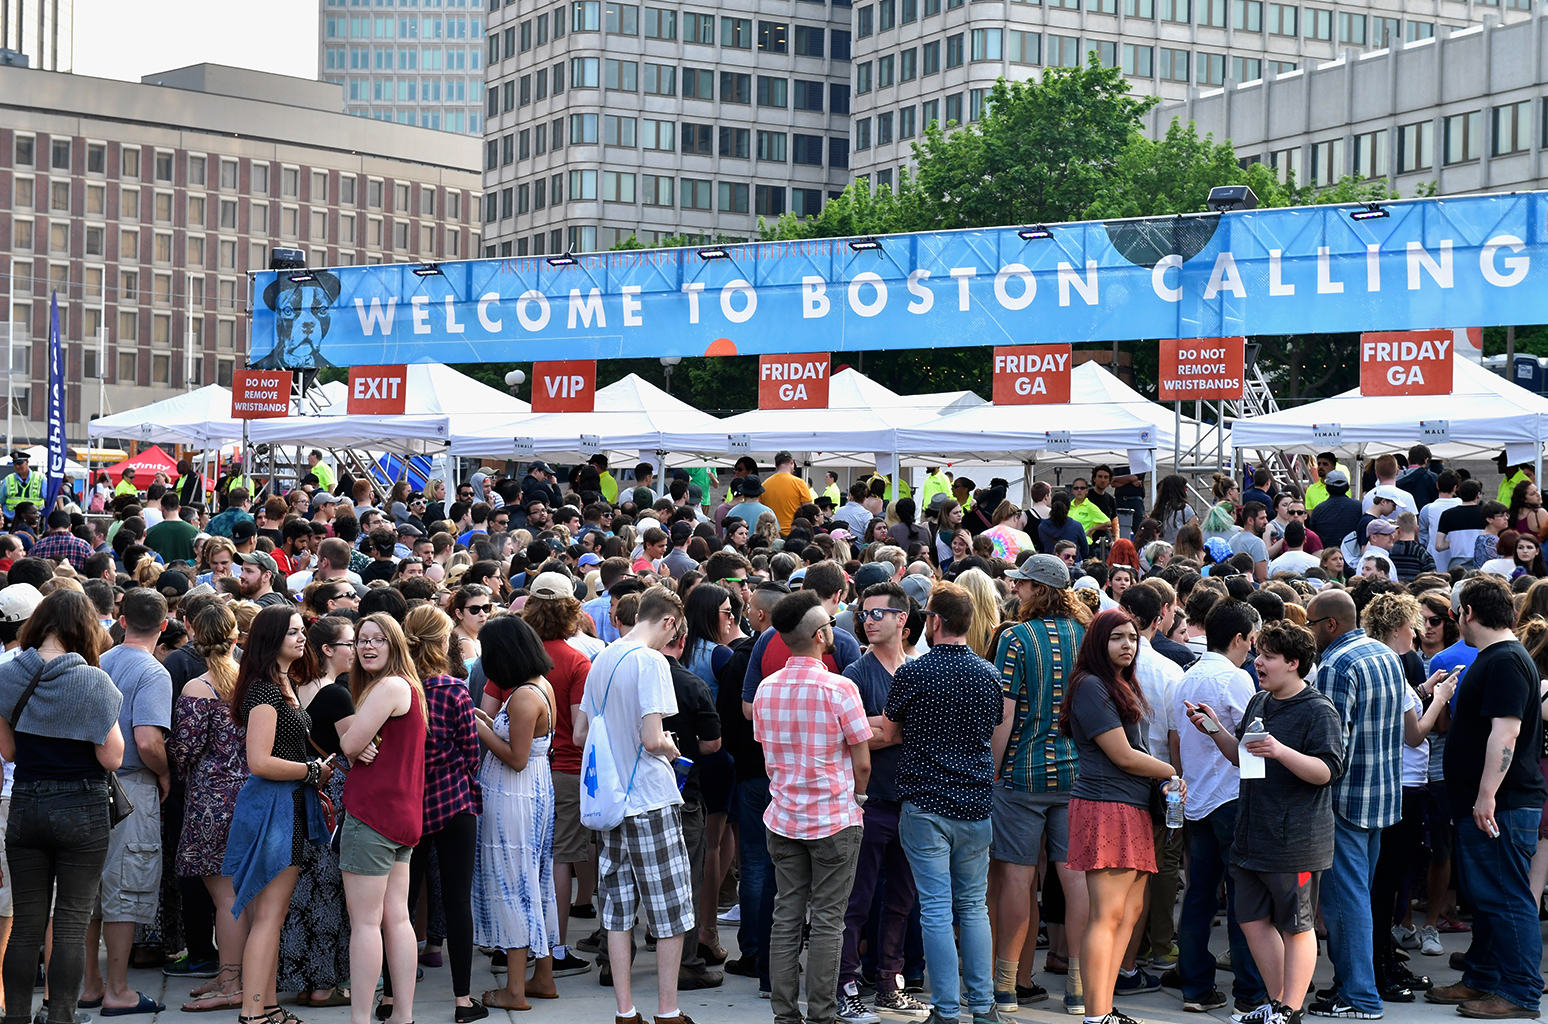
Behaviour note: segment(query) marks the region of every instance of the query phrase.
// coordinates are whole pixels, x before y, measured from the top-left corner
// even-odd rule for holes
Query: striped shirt
[[[1007,788],[1027,792],[1069,792],[1079,765],[1074,741],[1060,732],[1057,718],[1085,631],[1075,619],[1061,617],[1020,623],[1002,634],[995,654],[995,666],[1000,676],[1003,697],[1016,702],[1017,709],[1007,747],[1006,763],[1000,766],[1000,783]]]
[[[1347,770],[1334,784],[1333,801],[1336,814],[1360,828],[1383,828],[1397,823],[1401,816],[1401,781],[1405,677],[1400,660],[1390,648],[1367,636],[1363,629],[1356,628],[1338,638],[1323,652],[1315,686],[1332,701],[1341,719]]]

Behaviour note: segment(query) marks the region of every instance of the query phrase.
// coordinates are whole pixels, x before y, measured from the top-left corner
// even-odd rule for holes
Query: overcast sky
[[[268,0],[240,3],[216,0],[74,0],[74,72],[84,75],[138,81],[143,75],[204,62],[229,65],[313,79],[317,77],[318,0]]]

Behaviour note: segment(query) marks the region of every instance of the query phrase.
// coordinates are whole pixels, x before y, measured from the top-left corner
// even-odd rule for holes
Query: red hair
[[[1139,560],[1138,553],[1133,543],[1127,539],[1119,539],[1114,542],[1107,560],[1107,566],[1125,565],[1134,569],[1138,575],[1139,569]]]
[[[1108,641],[1115,629],[1124,624],[1137,626],[1129,612],[1121,609],[1110,609],[1097,614],[1088,626],[1077,656],[1072,679],[1060,709],[1060,725],[1064,735],[1071,735],[1070,720],[1074,698],[1079,688],[1088,677],[1094,677],[1104,684],[1121,721],[1127,724],[1138,722],[1149,707],[1135,679],[1133,662],[1119,671],[1107,655]]]

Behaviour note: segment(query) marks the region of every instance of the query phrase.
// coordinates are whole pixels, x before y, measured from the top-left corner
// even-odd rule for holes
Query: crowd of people
[[[618,1024],[641,1024],[630,971],[640,941],[657,956],[656,1024],[690,1024],[677,993],[721,986],[727,973],[755,979],[778,1024],[875,1024],[884,1013],[928,1022],[995,1024],[1051,995],[1038,978],[1059,978],[1061,1008],[1091,1024],[1135,1024],[1118,1001],[1170,987],[1190,1012],[1232,1008],[1237,1024],[1298,1024],[1306,1015],[1369,1019],[1422,997],[1478,1019],[1536,1017],[1543,990],[1538,905],[1548,879],[1547,747],[1548,597],[1540,545],[1548,522],[1530,466],[1502,466],[1497,501],[1482,501],[1482,482],[1415,449],[1372,459],[1358,499],[1333,454],[1318,456],[1307,487],[1258,467],[1246,484],[1218,474],[1205,502],[1181,475],[1159,479],[1153,504],[1140,477],[1102,465],[1060,487],[1034,482],[1022,508],[999,477],[984,485],[930,466],[918,491],[880,475],[808,483],[785,451],[769,473],[744,457],[727,479],[639,464],[620,482],[601,455],[562,476],[546,462],[383,494],[312,454],[305,476],[285,494],[232,470],[206,492],[195,470],[93,489],[100,516],[63,506],[42,514],[27,486],[3,489],[9,532],[0,536],[0,755],[5,760],[1,906],[5,1024],[31,1020],[41,950],[47,959],[41,1024],[164,1010],[128,981],[132,964],[195,980],[185,1011],[235,1011],[240,1024],[301,1024],[295,1008],[349,1005],[352,1024],[412,1024],[420,974],[449,964],[456,1024],[560,997],[556,979],[592,974],[615,991]],[[1450,983],[1432,982],[1413,957],[1444,957],[1441,933],[1471,931]],[[506,984],[474,995],[471,967],[482,956]],[[1320,952],[1333,964],[1332,985],[1311,991]],[[1212,925],[1223,915],[1226,952],[1211,952]]]

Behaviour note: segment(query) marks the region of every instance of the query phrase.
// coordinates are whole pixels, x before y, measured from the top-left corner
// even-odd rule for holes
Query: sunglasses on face
[[[862,619],[874,622],[882,622],[888,614],[902,614],[901,609],[890,608],[879,608],[864,610],[858,613]]]
[[[1448,618],[1444,616],[1425,616],[1425,621],[1429,627],[1436,627],[1442,625]]]
[[[468,614],[474,615],[489,614],[491,605],[487,604],[469,605],[465,606],[464,611]]]
[[[1289,513],[1291,516],[1298,517],[1302,517],[1307,515],[1306,509],[1291,509]]]

